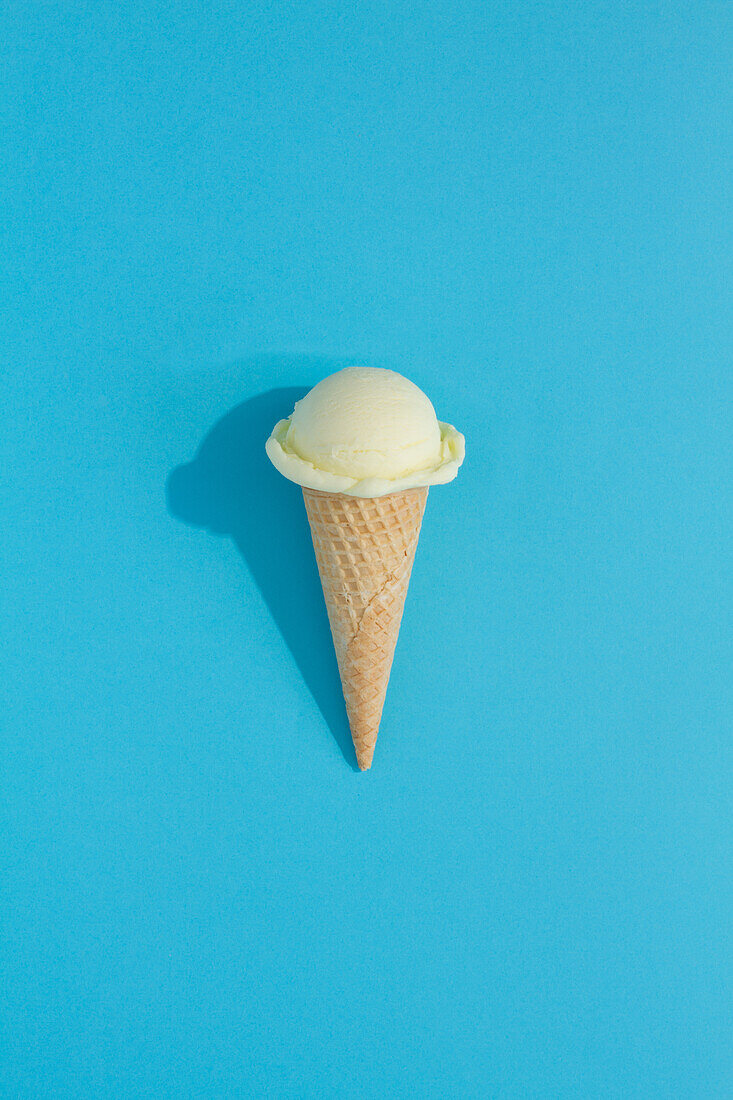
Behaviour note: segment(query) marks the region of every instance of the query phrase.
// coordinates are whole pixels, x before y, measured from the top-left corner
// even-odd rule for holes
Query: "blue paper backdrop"
[[[2,1006],[0,1094],[14,1098],[197,1097],[717,1098],[731,1094],[731,293],[731,6],[726,3],[101,3],[9,4],[2,18],[0,289],[2,524]],[[467,436],[468,458],[455,484],[431,492],[373,771],[356,774],[300,494],[268,468],[261,447],[272,423],[322,374],[355,359],[402,369]]]

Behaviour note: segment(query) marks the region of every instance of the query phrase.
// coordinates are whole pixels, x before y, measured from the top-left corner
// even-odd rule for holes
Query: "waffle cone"
[[[427,488],[413,489],[376,498],[361,498],[302,489],[335,648],[350,727],[360,770],[371,766],[405,600],[427,497]]]

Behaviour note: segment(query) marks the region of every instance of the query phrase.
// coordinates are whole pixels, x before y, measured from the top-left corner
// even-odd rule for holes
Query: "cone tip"
[[[373,748],[357,752],[357,760],[358,766],[361,771],[365,771],[370,769],[372,762],[374,750]]]

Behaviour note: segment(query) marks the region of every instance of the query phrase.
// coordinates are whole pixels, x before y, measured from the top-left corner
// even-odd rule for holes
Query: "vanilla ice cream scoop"
[[[402,490],[448,482],[454,478],[464,456],[464,437],[451,426],[438,421],[430,400],[417,386],[396,372],[385,369],[353,366],[340,371],[320,382],[297,404],[290,418],[278,422],[266,444],[267,455],[283,476],[307,488],[362,497],[377,497]]]

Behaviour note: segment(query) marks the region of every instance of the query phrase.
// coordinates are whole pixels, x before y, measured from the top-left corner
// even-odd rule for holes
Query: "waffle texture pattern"
[[[413,489],[376,498],[361,498],[302,489],[334,643],[346,706],[359,767],[364,770],[371,766],[405,600],[428,492],[427,488]]]

